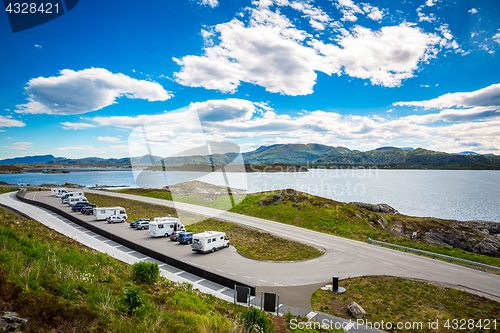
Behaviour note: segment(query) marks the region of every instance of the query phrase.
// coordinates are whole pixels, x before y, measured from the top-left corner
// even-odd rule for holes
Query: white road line
[[[235,275],[236,277],[236,274],[234,273],[229,272],[230,275]]]
[[[242,277],[246,278],[251,279],[251,277],[245,276]]]
[[[266,283],[264,282],[268,282],[267,281],[259,279],[258,280],[258,281]]]
[[[166,266],[168,264],[164,263],[162,264],[160,264],[159,267]]]
[[[306,315],[306,317],[309,321],[317,315],[317,313],[312,311],[310,312]]]
[[[227,291],[225,290],[230,290],[230,288],[224,287],[220,289],[215,292],[220,293]]]
[[[184,273],[184,271],[180,271],[176,273],[172,273],[175,275],[178,275],[182,273]]]
[[[223,270],[217,269],[216,270],[216,271],[223,272]]]
[[[129,254],[137,251],[133,250],[125,253]]]
[[[199,284],[201,282],[205,281],[207,280],[203,278],[199,280],[194,282],[194,283]]]
[[[282,285],[278,283],[274,283],[275,285],[282,286]]]
[[[141,259],[138,260],[143,261],[145,260],[150,258],[149,257],[145,257]]]

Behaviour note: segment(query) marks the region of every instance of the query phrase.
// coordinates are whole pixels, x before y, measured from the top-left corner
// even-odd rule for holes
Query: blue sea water
[[[500,222],[500,171],[459,170],[387,170],[369,169],[347,170],[311,170],[305,173],[227,173],[227,180],[231,187],[245,189],[250,193],[290,188],[343,202],[359,201],[373,204],[386,203],[405,215],[426,216],[462,220],[486,220]],[[136,187],[134,171],[82,171],[63,174],[30,173],[24,174],[0,174],[0,181],[11,183],[37,185],[45,183],[57,184],[72,183],[87,186],[113,186]],[[220,173],[186,172],[144,172],[140,183],[141,187],[157,188],[195,179],[218,185],[225,185],[226,181]]]

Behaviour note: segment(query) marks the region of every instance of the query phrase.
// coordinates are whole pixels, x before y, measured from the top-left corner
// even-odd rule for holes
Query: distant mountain
[[[119,158],[121,159],[111,158],[107,159],[96,157],[86,157],[88,158],[74,159],[66,159],[54,161],[50,162],[50,164],[65,166],[121,166],[125,167],[130,166],[130,158]]]
[[[243,158],[246,164],[273,164],[277,163],[292,164],[304,164],[311,163],[324,156],[331,154],[344,154],[352,151],[344,147],[336,147],[318,144],[275,144],[277,145],[266,146],[262,146],[252,152],[243,153]]]
[[[500,156],[492,155],[463,155],[451,154],[418,148],[412,151],[392,147],[394,148],[379,149],[363,152],[350,152],[342,155],[332,154],[319,158],[316,162],[318,164],[353,165],[368,165],[387,166],[399,164],[401,167],[422,166],[429,166],[441,168],[487,168],[500,168]]]
[[[463,151],[465,152],[455,153],[453,154],[455,155],[481,155],[477,153],[472,151]]]
[[[60,157],[55,157],[52,155],[37,155],[35,156],[29,156],[12,158],[8,159],[0,160],[0,164],[29,164],[42,163],[46,163],[54,161],[64,160],[66,158]]]

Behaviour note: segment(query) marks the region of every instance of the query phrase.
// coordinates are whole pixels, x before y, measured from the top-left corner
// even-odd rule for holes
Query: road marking
[[[390,263],[383,261],[381,262],[383,263],[391,266],[395,266],[395,264]]]
[[[194,283],[198,284],[206,280],[206,279],[203,278],[199,280],[194,282]]]
[[[129,254],[137,251],[133,250],[125,253]]]
[[[282,286],[282,285],[278,283],[274,283],[275,285]]]
[[[223,272],[223,270],[217,269],[216,270],[216,271]]]
[[[246,278],[251,279],[251,277],[245,276],[242,277]]]
[[[259,279],[258,280],[258,281],[266,283],[264,282],[268,282],[267,281]]]
[[[233,273],[229,272],[230,275],[235,275],[237,274]]]
[[[317,315],[317,313],[312,311],[310,312],[306,315],[306,317],[309,321]]]
[[[230,288],[224,287],[220,289],[215,292],[221,293],[227,290],[230,290]]]
[[[141,259],[138,260],[143,261],[145,260],[150,258],[149,257],[145,257]]]
[[[180,271],[176,273],[172,273],[175,275],[178,275],[184,272],[185,271]]]
[[[166,266],[168,264],[164,263],[160,265],[159,266],[159,267]]]

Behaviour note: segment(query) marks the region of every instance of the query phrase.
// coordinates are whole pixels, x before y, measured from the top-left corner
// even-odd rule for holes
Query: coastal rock
[[[350,202],[349,204],[353,205],[359,208],[365,209],[370,211],[382,213],[397,213],[397,210],[390,206],[386,204],[371,204],[360,202]]]
[[[366,312],[360,305],[353,301],[354,302],[349,303],[348,307],[347,308],[350,313],[357,319],[359,319],[363,318],[366,313]]]
[[[6,311],[0,319],[0,330],[7,332],[19,332],[18,330],[19,326],[23,323],[27,323],[29,319],[18,317],[16,312]]]

